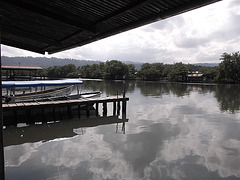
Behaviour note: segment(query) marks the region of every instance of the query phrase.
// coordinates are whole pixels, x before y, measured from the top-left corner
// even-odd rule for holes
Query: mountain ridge
[[[81,60],[65,58],[59,58],[51,57],[53,58],[39,57],[29,57],[31,56],[23,57],[12,57],[2,56],[2,65],[19,66],[19,65],[24,66],[39,66],[43,68],[47,68],[53,66],[63,66],[69,64],[73,64],[77,67],[87,65],[98,64],[102,62],[103,61],[95,60]],[[128,64],[133,64],[137,70],[140,70],[141,69],[141,65],[145,63],[126,61],[122,61],[123,63]],[[218,63],[195,63],[192,65],[202,66],[213,67],[218,65]]]

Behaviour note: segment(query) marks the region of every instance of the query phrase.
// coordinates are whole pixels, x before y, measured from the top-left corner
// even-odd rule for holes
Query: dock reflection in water
[[[117,116],[110,116],[106,117],[98,117],[82,119],[64,120],[52,123],[37,124],[33,124],[28,126],[20,127],[8,127],[3,130],[4,142],[4,147],[15,145],[18,145],[26,143],[32,143],[41,141],[45,142],[58,139],[70,138],[79,135],[83,135],[86,131],[86,127],[93,127],[103,125],[112,124],[116,124],[116,133],[125,133],[125,122],[128,122],[128,119],[121,119]],[[123,128],[118,128],[121,126]]]

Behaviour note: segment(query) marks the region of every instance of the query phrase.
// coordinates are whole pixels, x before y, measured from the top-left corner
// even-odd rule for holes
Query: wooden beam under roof
[[[135,11],[135,10],[143,7],[155,0],[144,0],[142,1],[138,1],[125,8],[115,12],[114,13],[107,16],[103,19],[96,23],[96,25],[101,23],[105,23],[105,24],[109,22],[114,20],[115,19],[124,15],[132,12]]]
[[[22,37],[24,38],[33,40],[37,42],[48,43],[48,44],[52,44],[56,43],[56,40],[52,39],[51,37],[47,37],[40,35],[35,32],[35,33],[24,30],[16,29],[13,27],[4,25],[0,25],[2,26],[2,30],[3,30],[8,33],[10,34],[14,34],[12,35]]]
[[[32,12],[37,13],[42,16],[44,16],[50,18],[51,18],[60,22],[63,22],[70,25],[75,26],[83,30],[87,30],[87,31],[95,33],[96,31],[95,27],[94,26],[90,26],[91,22],[90,22],[87,24],[80,23],[83,22],[81,21],[85,22],[89,20],[85,19],[76,16],[74,19],[74,17],[70,18],[65,15],[69,13],[70,12],[64,12],[64,10],[61,10],[61,14],[51,11],[46,8],[41,8],[40,5],[38,6],[22,1],[12,0],[0,0],[7,2],[7,3],[21,8]]]
[[[42,50],[42,48],[38,48],[31,45],[27,45],[13,40],[12,39],[10,40],[3,38],[2,37],[1,44],[2,44],[10,46],[17,48],[23,49],[24,50],[31,51],[36,53],[45,54],[45,51]]]

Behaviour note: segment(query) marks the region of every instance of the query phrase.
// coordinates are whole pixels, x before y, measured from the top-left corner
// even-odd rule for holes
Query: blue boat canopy
[[[49,80],[31,81],[2,81],[2,88],[6,88],[21,87],[29,87],[46,86],[61,86],[72,85],[83,84],[83,81],[79,79],[65,79],[61,80]]]

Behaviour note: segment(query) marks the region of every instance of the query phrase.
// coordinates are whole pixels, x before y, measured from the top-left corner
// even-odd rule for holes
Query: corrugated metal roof
[[[0,11],[1,39],[2,44],[3,44],[40,53],[44,53],[46,52],[53,53],[87,44],[112,35],[125,31],[166,18],[203,6],[216,2],[221,0],[70,0],[66,1],[62,0],[0,0]]]
[[[41,70],[42,68],[38,66],[11,66],[3,65],[1,66],[2,70]]]

